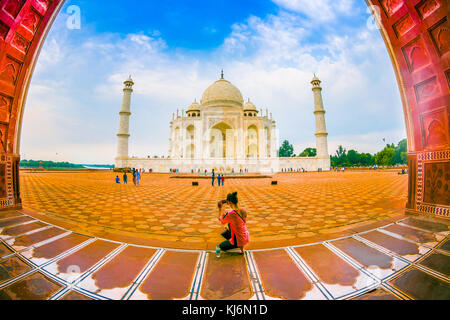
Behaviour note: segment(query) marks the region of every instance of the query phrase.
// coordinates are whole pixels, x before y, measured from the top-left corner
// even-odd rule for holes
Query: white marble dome
[[[245,103],[244,107],[244,111],[254,111],[258,112],[256,107],[250,100],[250,98],[247,103]]]
[[[200,104],[196,101],[194,101],[189,107],[187,111],[189,112],[190,111],[200,111],[201,109],[201,108]]]
[[[201,104],[205,107],[228,107],[226,106],[235,107],[242,107],[244,102],[242,94],[238,88],[228,81],[224,79],[219,79],[206,89],[202,97]]]

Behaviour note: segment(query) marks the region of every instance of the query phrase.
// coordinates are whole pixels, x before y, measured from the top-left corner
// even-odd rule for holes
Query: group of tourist
[[[281,172],[301,172],[303,173],[307,171],[303,168],[296,168],[298,169],[290,168],[282,168]]]
[[[221,187],[219,186],[224,186],[224,183],[225,179],[224,174],[218,174],[217,177],[218,186]],[[216,178],[215,177],[215,172],[213,168],[212,173],[212,186],[214,187],[215,182]]]
[[[141,177],[141,170],[138,170],[133,168],[132,171],[133,180],[133,184],[136,186],[138,186],[140,185]],[[128,176],[126,170],[123,175],[123,182],[124,184],[128,184]],[[115,178],[116,184],[120,184],[121,182],[119,176],[116,176],[116,180]]]

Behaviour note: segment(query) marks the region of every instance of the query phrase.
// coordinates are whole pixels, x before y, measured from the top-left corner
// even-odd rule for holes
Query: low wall
[[[204,173],[206,169],[209,173],[213,170],[220,172],[236,173],[245,172],[269,174],[285,171],[291,169],[295,171],[302,168],[308,171],[317,171],[320,169],[323,171],[330,171],[330,158],[323,159],[319,158],[304,158],[279,158],[230,160],[224,159],[209,159],[205,160],[187,159],[164,159],[160,158],[154,159],[116,159],[116,168],[130,168],[143,169],[147,172],[150,170],[157,173],[168,173],[172,169],[177,169],[179,173]]]

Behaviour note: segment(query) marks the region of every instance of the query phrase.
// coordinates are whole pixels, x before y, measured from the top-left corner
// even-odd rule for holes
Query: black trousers
[[[221,234],[226,240],[219,245],[220,249],[223,251],[227,251],[229,250],[238,248],[237,245],[236,234],[234,237],[234,245],[232,245],[230,241],[231,237],[231,232],[229,228],[228,230],[227,230]],[[230,229],[230,226],[229,227]]]

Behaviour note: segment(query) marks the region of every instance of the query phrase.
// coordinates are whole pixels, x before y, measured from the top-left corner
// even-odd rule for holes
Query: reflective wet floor
[[[206,300],[287,299],[291,300],[308,299],[326,300],[343,299],[375,300],[398,299],[450,299],[450,255],[449,246],[450,222],[419,217],[408,217],[370,229],[342,237],[314,243],[246,251],[245,256],[236,252],[222,253],[219,258],[214,251],[202,250],[186,250],[144,246],[122,241],[114,241],[75,233],[67,229],[38,220],[19,211],[2,211],[0,215],[0,299],[29,300],[111,300],[177,299]]]

